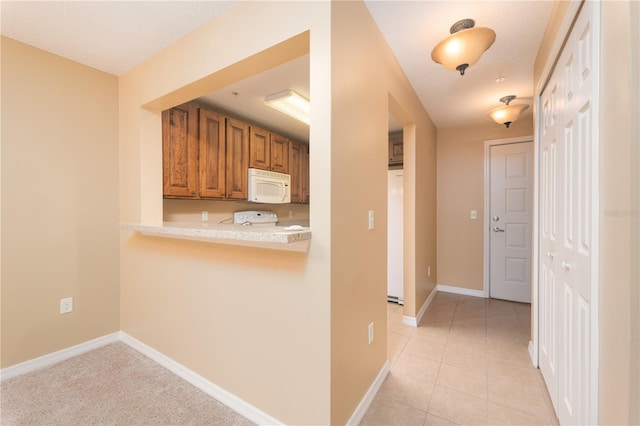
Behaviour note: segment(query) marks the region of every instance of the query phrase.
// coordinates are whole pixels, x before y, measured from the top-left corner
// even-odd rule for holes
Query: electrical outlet
[[[64,298],[60,300],[60,314],[63,314],[72,312],[73,308],[73,298],[71,297],[67,297],[69,298]]]
[[[368,213],[368,230],[373,230],[374,228],[374,212],[373,210],[369,210]]]
[[[373,342],[374,338],[374,324],[372,321],[368,326],[368,344],[370,344]]]
[[[208,211],[202,211],[201,214],[201,218],[203,222],[209,221],[208,220]]]

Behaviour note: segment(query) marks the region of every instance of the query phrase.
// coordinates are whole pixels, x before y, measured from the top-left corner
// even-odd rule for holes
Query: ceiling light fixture
[[[264,100],[266,104],[275,109],[296,119],[309,125],[310,123],[310,105],[309,101],[291,89],[287,89],[267,96]]]
[[[460,75],[464,75],[466,68],[476,63],[482,55],[495,41],[496,35],[492,29],[484,27],[475,28],[475,21],[471,19],[465,19],[457,22],[451,26],[450,31],[451,35],[446,38],[436,45],[432,51],[431,56],[434,61],[441,64],[450,70],[456,70],[460,72]]]
[[[487,115],[499,124],[504,124],[508,129],[512,122],[520,118],[521,114],[530,106],[526,104],[509,105],[512,100],[516,98],[515,94],[501,97],[499,101],[506,105],[492,110]]]

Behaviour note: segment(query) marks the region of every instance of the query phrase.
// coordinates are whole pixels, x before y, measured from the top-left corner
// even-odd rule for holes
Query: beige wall
[[[631,267],[630,308],[631,318],[630,385],[630,409],[629,424],[640,424],[640,283],[640,242],[640,120],[630,120],[631,160],[631,211],[636,213],[635,219],[632,216]],[[630,75],[640,76],[640,2],[631,2],[630,7],[630,44],[631,48],[630,57],[631,64]],[[631,77],[629,94],[630,104],[629,117],[640,117],[640,79]]]
[[[12,40],[2,37],[2,127],[2,257],[1,364],[3,368],[93,339],[119,330],[118,194],[118,81],[116,77]],[[73,297],[74,309],[71,314],[59,315],[59,300],[64,297]]]
[[[2,39],[3,127],[2,192],[2,367],[30,359],[121,329],[286,424],[345,424],[386,360],[386,193],[387,121],[391,109],[405,124],[405,186],[411,193],[406,202],[406,216],[421,219],[406,227],[409,277],[406,313],[413,316],[435,286],[435,271],[427,278],[427,265],[435,265],[435,129],[362,2],[297,2],[274,3],[242,2],[119,79],[9,40]],[[295,217],[310,222],[314,236],[307,254],[144,237],[117,229],[117,222],[160,223],[163,219],[197,221],[203,203],[194,208],[161,200],[160,111],[277,65],[305,53],[310,53],[313,112],[310,136],[312,206],[290,207]],[[75,312],[64,316],[57,314],[59,297],[74,296]],[[227,206],[211,203],[213,218],[231,213]],[[367,210],[376,211],[376,230],[366,231]],[[376,340],[366,345],[367,323],[375,322]],[[380,74],[373,76],[365,65],[374,65]],[[37,232],[21,233],[24,224]],[[32,116],[43,126],[30,126]],[[24,185],[8,187],[7,182],[17,181]],[[341,96],[349,91],[363,98]]]
[[[633,389],[638,387],[638,376],[632,377],[630,372],[637,369],[638,359],[631,359],[631,332],[638,327],[631,323],[631,309],[638,309],[631,302],[632,286],[638,286],[638,282],[631,279],[631,223],[638,220],[633,215],[611,216],[601,213],[607,209],[629,212],[631,208],[631,190],[637,191],[638,181],[631,182],[631,144],[639,144],[637,139],[632,141],[630,132],[632,124],[638,120],[638,115],[632,116],[630,112],[637,111],[638,99],[630,97],[631,82],[638,80],[638,68],[631,70],[630,28],[639,24],[637,15],[631,16],[628,2],[602,2],[602,14],[600,96],[600,162],[600,202],[601,212],[600,225],[599,304],[599,360],[600,364],[599,383],[599,423],[604,424],[629,424],[636,400],[632,400]]]
[[[122,329],[281,421],[292,424],[341,424],[348,420],[386,360],[386,141],[390,91],[408,112],[417,128],[416,158],[411,167],[423,166],[422,176],[435,175],[435,159],[425,154],[435,152],[435,129],[383,41],[363,3],[292,2],[288,3],[241,3],[121,78],[121,220],[156,223],[162,220],[161,167],[159,111],[242,78],[248,68],[255,73],[309,51],[312,115],[310,134],[310,181],[313,200],[308,213],[313,235],[308,253],[286,253],[259,249],[147,238],[128,233],[122,233]],[[435,264],[435,185],[433,181],[409,201],[428,222],[419,226],[431,233],[411,240],[420,256]],[[366,344],[367,324],[374,321],[377,337],[371,346]],[[367,210],[376,211],[376,230],[367,232]],[[385,85],[369,73],[372,61],[381,70]],[[426,294],[431,290],[424,278],[415,288]],[[361,52],[360,61],[350,58],[355,50]],[[247,37],[246,26],[258,37]],[[365,97],[347,97],[348,91]]]
[[[330,4],[323,2],[240,2],[218,17],[123,76],[120,82],[121,220],[156,224],[162,220],[160,110],[196,97],[309,52],[313,109],[310,143],[311,190],[314,201],[309,209],[313,237],[307,254],[144,237],[126,232],[121,233],[122,275],[121,321],[123,331],[156,349],[280,421],[289,424],[328,424],[330,420],[330,244],[331,240],[330,193],[326,177],[330,175],[330,95],[331,91],[330,30]]]
[[[181,218],[185,213],[180,206],[163,204],[161,190],[160,111],[308,52],[310,56],[312,119],[310,131],[310,188],[313,198],[308,214],[313,234],[308,254],[148,238],[123,231],[121,241],[122,288],[121,329],[283,422],[291,424],[345,424],[386,360],[386,141],[390,94],[404,111],[404,123],[415,128],[407,168],[417,195],[409,198],[410,214],[422,217],[419,224],[409,227],[411,251],[417,260],[409,262],[416,278],[412,285],[413,313],[435,286],[435,274],[427,280],[426,264],[435,264],[435,129],[361,2],[295,2],[273,3],[243,2],[120,78],[121,220],[157,224],[166,214]],[[367,232],[367,210],[376,212],[376,230]],[[376,338],[371,346],[366,343],[368,323],[374,321]]]
[[[485,122],[470,125],[438,129],[437,138],[437,220],[438,224],[437,241],[438,284],[479,291],[483,291],[484,263],[484,145],[485,140],[502,139],[533,135],[532,115],[528,114],[508,127],[498,125],[487,118]],[[478,210],[478,220],[469,219],[470,210]]]
[[[386,307],[387,281],[386,255],[388,125],[390,108],[403,109],[402,122],[416,131],[405,133],[405,187],[418,189],[405,191],[410,214],[420,217],[419,223],[407,222],[407,256],[413,260],[404,265],[412,270],[404,289],[409,289],[404,314],[415,312],[415,305],[424,303],[428,294],[435,286],[435,275],[429,280],[426,275],[426,265],[435,263],[435,127],[406,79],[363,2],[335,2],[332,6],[332,26],[331,179],[325,183],[331,185],[331,382],[331,424],[345,424],[386,360]],[[374,322],[375,338],[370,346],[367,340],[367,326]],[[375,212],[375,230],[367,229],[369,209]],[[390,105],[390,96],[396,104]],[[312,145],[312,156],[316,148]]]
[[[559,34],[563,21],[568,10],[575,1],[561,1],[555,1],[545,30],[534,64],[534,87],[539,83],[546,66],[552,66],[546,62],[554,60],[556,59],[550,56],[551,52],[554,47],[554,43],[559,37],[563,39],[564,35]]]
[[[278,216],[278,225],[299,224],[305,226],[309,224],[309,204],[275,204],[267,206],[258,206],[254,203],[250,203],[206,200],[195,200],[165,199],[163,202],[163,221],[176,222],[202,223],[202,211],[208,211],[208,223],[215,224],[225,221],[225,223],[232,223],[233,213],[238,211],[249,210],[264,209],[275,212]]]
[[[601,2],[600,73],[600,139],[600,163],[599,200],[600,204],[598,284],[599,288],[598,319],[599,336],[598,424],[638,424],[640,402],[638,392],[640,384],[637,339],[638,283],[637,268],[631,262],[637,262],[638,240],[632,238],[632,229],[637,229],[637,195],[640,190],[637,171],[638,134],[637,121],[638,104],[637,87],[639,44],[637,28],[640,23],[636,4],[626,1],[614,2]],[[542,86],[542,69],[551,65],[551,46],[559,29],[569,6],[559,1],[558,14],[546,30],[554,37],[546,37],[536,60],[536,85]],[[621,214],[607,215],[606,211],[617,211]],[[632,252],[637,255],[634,261],[631,257]]]

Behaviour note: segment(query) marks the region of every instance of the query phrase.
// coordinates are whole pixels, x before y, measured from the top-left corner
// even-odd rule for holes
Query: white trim
[[[389,372],[389,365],[387,360],[385,362],[378,374],[365,394],[353,413],[351,417],[347,422],[346,425],[358,425],[362,420],[387,376]]]
[[[417,317],[405,316],[403,316],[402,323],[404,325],[410,326],[413,327],[417,327],[418,322]]]
[[[484,232],[483,273],[483,284],[484,296],[479,297],[490,297],[490,235],[489,230],[491,225],[490,210],[490,150],[491,146],[530,142],[534,143],[534,135],[527,136],[489,140],[485,140],[484,145]],[[535,143],[533,149],[535,153]],[[535,210],[535,203],[534,206],[532,210]],[[531,264],[533,270],[533,261]],[[532,178],[535,180],[535,176]]]
[[[488,298],[488,294],[483,290],[476,290],[459,287],[437,284],[437,290],[439,291],[469,296],[484,298]]]
[[[583,2],[583,0],[577,1],[570,1],[562,22],[558,30],[554,41],[547,57],[542,71],[541,76],[536,88],[536,101],[535,103],[539,105],[540,96],[550,79],[562,49],[572,27],[574,21],[578,13]],[[537,129],[536,123],[534,122],[534,128]],[[534,115],[534,120],[539,116]]]
[[[540,176],[539,168],[540,160],[539,138],[536,125],[538,124],[537,119],[534,123],[534,131],[535,135],[534,144],[533,187],[532,226],[531,278],[531,292],[532,290],[531,304],[532,322],[531,339],[529,343],[529,352],[534,367],[539,368],[540,364],[538,346],[539,320],[539,315],[537,307],[539,303],[539,293],[538,289],[539,269],[539,211],[540,203],[539,198],[540,184],[539,180]],[[534,98],[534,118],[539,110],[540,96]]]
[[[415,327],[418,325],[425,313],[438,290],[436,285],[430,294],[415,317],[403,316],[402,324],[410,326]]]
[[[45,367],[53,365],[82,354],[110,344],[118,342],[118,332],[116,332],[64,349],[23,362],[0,370],[0,381],[12,378],[17,376],[35,371]]]
[[[538,356],[537,349],[534,345],[532,340],[530,340],[528,344],[528,350],[530,358],[531,358],[532,364],[534,367],[538,368]]]
[[[592,93],[591,99],[592,107],[595,110],[592,129],[592,141],[596,141],[591,145],[592,177],[594,184],[592,189],[591,226],[593,250],[591,254],[591,266],[590,335],[591,342],[590,367],[590,416],[589,423],[598,424],[599,378],[599,295],[600,291],[599,270],[600,258],[599,254],[600,242],[600,189],[600,150],[601,146],[600,137],[600,69],[601,59],[600,55],[601,49],[601,2],[594,1],[585,3],[585,7],[591,6],[591,26],[593,33],[594,46],[591,53],[593,62]]]
[[[283,425],[284,423],[270,416],[254,406],[225,390],[153,348],[145,344],[124,332],[119,333],[120,341],[153,360],[186,381],[233,410],[250,420],[258,424],[279,425]]]

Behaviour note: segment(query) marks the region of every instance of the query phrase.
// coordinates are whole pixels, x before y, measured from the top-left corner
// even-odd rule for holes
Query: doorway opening
[[[387,187],[387,301],[404,306],[404,234],[403,206],[404,202],[403,143],[403,127],[393,115],[389,114],[388,156]]]

